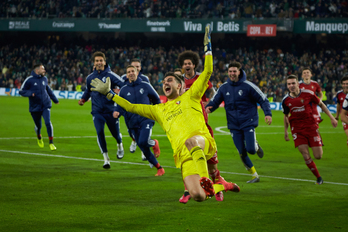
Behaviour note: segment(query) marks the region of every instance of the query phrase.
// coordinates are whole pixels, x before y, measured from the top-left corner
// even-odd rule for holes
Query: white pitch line
[[[97,136],[66,136],[56,137],[56,136],[53,138],[58,139],[76,139],[93,138],[97,139]],[[8,140],[15,139],[13,140],[24,139],[37,139],[37,137],[0,137],[0,140]],[[216,128],[216,132],[217,131],[221,133],[214,133],[214,136],[223,135],[229,135],[230,137],[230,132],[225,131],[221,130],[223,128],[228,128],[226,127],[221,127],[221,129],[220,128]],[[283,132],[270,132],[258,133],[258,132],[255,134],[260,135],[279,135],[279,134],[283,135],[285,133]],[[151,137],[166,137],[166,134],[152,134]],[[325,132],[320,132],[320,134],[335,134],[338,132],[333,132],[323,131]],[[129,135],[122,135],[122,137],[129,137]],[[107,138],[112,138],[112,136],[104,136]]]
[[[61,158],[74,159],[84,160],[91,161],[96,161],[100,162],[104,161],[100,159],[89,158],[75,157],[59,155],[46,154],[17,151],[4,150],[0,150],[0,152],[9,153],[14,153],[30,155],[42,156],[51,157]],[[291,178],[283,177],[269,176],[260,175],[260,177],[267,178],[296,181],[309,182],[315,182],[312,180],[305,179]],[[117,161],[111,161],[109,162],[116,163],[124,164],[139,165],[144,165],[148,166],[148,163],[137,163],[133,162]],[[219,172],[233,175],[237,175],[250,176],[250,174],[240,173],[221,171]],[[342,183],[325,181],[324,183],[326,184],[330,184],[348,186],[348,183]],[[176,167],[170,166],[163,166],[162,164],[162,167],[176,169]]]

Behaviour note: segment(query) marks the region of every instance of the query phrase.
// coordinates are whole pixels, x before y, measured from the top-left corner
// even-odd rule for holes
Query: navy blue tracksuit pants
[[[150,148],[154,146],[155,145],[155,141],[151,139],[152,129],[152,128],[154,124],[153,122],[151,123],[142,123],[140,127],[141,128],[137,128],[129,129],[130,133],[133,135],[138,146],[144,154],[148,161],[155,166],[158,162],[151,150]]]
[[[93,114],[93,119],[94,125],[96,129],[97,135],[97,141],[99,146],[102,153],[106,153],[108,151],[107,148],[104,130],[105,124],[106,123],[112,135],[116,140],[118,144],[123,142],[122,141],[122,136],[120,132],[119,125],[119,119],[114,118],[111,111],[111,113],[98,114],[98,113]]]

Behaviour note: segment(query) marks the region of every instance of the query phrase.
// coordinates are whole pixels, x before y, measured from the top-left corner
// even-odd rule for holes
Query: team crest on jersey
[[[313,90],[314,88],[314,86],[310,86],[312,87]]]
[[[45,85],[45,83],[46,82],[42,81],[42,84]]]
[[[139,92],[142,94],[144,93],[144,89],[142,87]]]
[[[176,103],[178,106],[181,102],[182,101],[177,101]]]
[[[239,90],[238,93],[241,97],[243,95],[243,91],[241,90]]]
[[[102,80],[105,84],[106,81],[106,77],[103,77]]]
[[[289,108],[292,104],[290,103],[288,104]]]
[[[304,103],[304,99],[299,100],[302,102],[300,103]]]
[[[348,100],[346,98],[343,103],[343,107],[345,108],[348,107]]]

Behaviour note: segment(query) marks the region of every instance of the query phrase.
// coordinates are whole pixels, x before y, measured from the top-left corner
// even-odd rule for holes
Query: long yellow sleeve
[[[193,99],[194,98],[201,99],[206,90],[208,86],[208,82],[210,78],[213,71],[213,56],[210,54],[206,54],[205,59],[204,69],[197,79],[193,84],[188,91],[191,91],[191,93],[190,93]]]

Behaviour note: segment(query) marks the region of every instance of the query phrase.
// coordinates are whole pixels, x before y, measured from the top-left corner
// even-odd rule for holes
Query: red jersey
[[[310,82],[311,83],[307,84],[302,81],[299,82],[299,85],[300,89],[306,89],[312,91],[316,94],[320,93],[321,91],[321,89],[319,85],[316,81],[310,80]],[[317,109],[317,104],[313,103],[312,104],[312,108],[313,114],[317,121],[320,121],[320,115]]]
[[[344,100],[345,100],[347,94],[344,93],[343,90],[339,90],[341,91],[338,91],[336,95],[337,100],[338,101],[336,102],[340,104],[340,108],[342,109]]]
[[[298,130],[303,130],[303,128],[313,128],[313,126],[318,127],[315,119],[312,112],[312,107],[310,103],[319,104],[320,100],[311,90],[302,89],[297,97],[291,97],[289,94],[285,96],[282,102],[283,112],[286,115],[290,114],[289,120],[292,132],[293,129]]]

